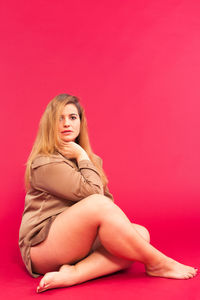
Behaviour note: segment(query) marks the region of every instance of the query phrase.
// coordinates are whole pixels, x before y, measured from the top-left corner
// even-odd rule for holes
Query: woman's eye
[[[71,116],[70,119],[73,120],[77,119],[77,116]],[[63,121],[64,119],[63,115],[62,117],[61,115],[59,118],[59,121]]]

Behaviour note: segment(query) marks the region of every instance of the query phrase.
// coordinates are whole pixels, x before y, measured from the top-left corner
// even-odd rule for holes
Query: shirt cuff
[[[94,171],[100,176],[99,172],[98,172],[96,167],[94,165],[90,160],[82,160],[78,162],[78,166],[80,170],[83,169],[90,169]]]

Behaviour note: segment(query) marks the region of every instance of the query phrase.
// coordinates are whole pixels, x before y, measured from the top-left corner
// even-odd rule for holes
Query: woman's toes
[[[194,277],[197,273],[196,269],[193,268],[192,271],[191,269],[189,273]]]
[[[195,268],[194,272],[194,276],[196,276],[198,272]]]
[[[195,272],[196,272],[194,268],[193,268],[189,271],[191,271],[191,273],[195,274]]]
[[[46,284],[42,287],[38,286],[37,289],[37,293],[39,293],[45,291],[49,288],[49,285]]]
[[[39,286],[37,288],[37,293],[39,293],[43,291],[45,289]]]
[[[194,271],[193,272],[189,272],[189,274],[190,278],[194,277],[196,275]]]
[[[193,278],[194,276],[193,272],[190,271],[185,274],[186,279]]]
[[[37,288],[37,291],[38,293],[43,291],[46,290],[49,285],[49,281],[51,278],[50,279],[51,275],[52,274],[46,273],[45,275],[41,280]]]
[[[74,266],[72,267],[73,266],[68,267],[66,265],[64,269],[63,267],[61,272],[61,270],[57,272],[47,272],[41,280],[37,288],[37,292],[39,293],[45,291],[49,289],[61,287],[65,287],[70,286],[76,284],[75,271]]]

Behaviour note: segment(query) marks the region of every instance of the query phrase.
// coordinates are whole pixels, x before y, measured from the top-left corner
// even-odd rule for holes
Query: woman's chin
[[[64,142],[74,142],[76,140],[72,138],[66,138],[61,140]]]

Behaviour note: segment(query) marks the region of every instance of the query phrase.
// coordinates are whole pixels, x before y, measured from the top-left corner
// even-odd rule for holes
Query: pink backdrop
[[[7,242],[2,245],[1,251],[5,257],[12,258],[13,264],[19,255],[16,245],[18,230],[24,205],[24,194],[23,179],[26,161],[32,146],[38,126],[39,120],[48,102],[58,93],[70,93],[79,97],[86,111],[91,141],[94,151],[103,158],[105,170],[110,180],[109,187],[117,203],[133,221],[155,228],[154,239],[158,236],[162,239],[161,231],[165,230],[165,236],[174,232],[174,225],[180,229],[190,227],[194,237],[196,236],[200,206],[199,172],[200,168],[200,90],[199,86],[200,64],[200,1],[160,1],[156,0],[142,1],[104,1],[52,1],[45,0],[32,2],[23,0],[15,1],[8,0],[1,3],[1,89],[1,115],[0,119],[1,135],[1,197],[0,208],[1,230]],[[172,222],[171,230],[166,226]]]

